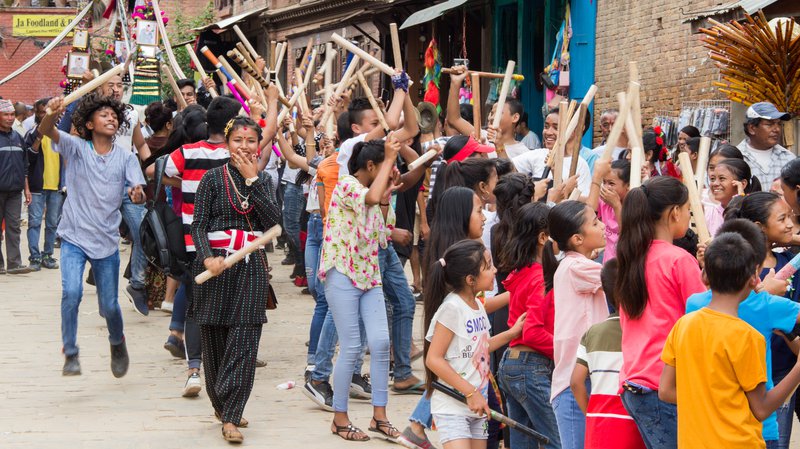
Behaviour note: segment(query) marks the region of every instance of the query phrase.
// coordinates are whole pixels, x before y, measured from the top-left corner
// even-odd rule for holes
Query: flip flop
[[[406,388],[397,388],[393,385],[391,389],[394,393],[398,394],[407,395],[422,395],[425,391],[425,385],[426,385],[424,381],[420,380],[411,386]]]

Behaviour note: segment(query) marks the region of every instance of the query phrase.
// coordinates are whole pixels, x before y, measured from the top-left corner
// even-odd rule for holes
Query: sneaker
[[[172,314],[173,310],[173,304],[175,303],[171,302],[163,301],[161,305],[159,310],[168,314]]]
[[[143,289],[136,289],[130,285],[128,285],[125,290],[126,294],[134,308],[138,313],[144,316],[148,316],[149,312],[147,301],[146,291]]]
[[[433,449],[434,447],[430,441],[427,437],[427,435],[423,438],[421,438],[415,434],[412,430],[410,426],[407,426],[402,433],[398,438],[398,443],[401,445],[410,449]]]
[[[332,403],[333,399],[333,393],[332,388],[329,382],[325,381],[315,385],[313,381],[309,381],[304,384],[303,393],[321,408],[327,412],[334,412]]]
[[[129,365],[129,357],[124,339],[119,345],[111,345],[111,366],[112,374],[117,378],[121,378],[127,373]]]
[[[354,374],[351,381],[349,393],[350,391],[350,397],[357,399],[364,399],[368,400],[372,398],[372,389],[368,379],[369,379],[368,375],[364,375]]]
[[[286,256],[280,263],[285,266],[291,265],[295,265],[296,263],[295,258],[290,255],[288,256]]]
[[[183,342],[174,335],[170,335],[165,343],[163,347],[174,357],[180,359],[185,359],[185,347]]]
[[[182,394],[183,397],[197,397],[202,389],[202,384],[201,379],[198,372],[194,372],[188,377],[183,389]]]
[[[313,372],[315,368],[315,365],[307,365],[304,372],[304,381],[307,383],[311,381],[311,377]]]
[[[49,255],[46,255],[42,260],[41,264],[44,268],[49,269],[58,269],[59,265],[55,258]]]
[[[42,261],[41,260],[37,258],[38,259],[32,259],[31,258],[29,267],[31,272],[37,272],[41,270]]]
[[[75,376],[81,374],[81,369],[78,355],[77,354],[69,356],[66,356],[64,365],[62,369],[62,376]]]
[[[30,271],[34,271],[31,267],[23,265],[20,265],[20,266],[12,268],[8,268],[7,270],[7,274],[26,274],[32,272]]]

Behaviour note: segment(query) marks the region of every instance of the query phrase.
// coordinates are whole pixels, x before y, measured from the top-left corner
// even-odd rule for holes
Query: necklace
[[[223,169],[227,175],[228,179],[241,206],[241,209],[238,208],[234,202],[230,194],[230,190],[228,187],[228,182],[224,182],[226,188],[226,192],[230,203],[236,212],[243,215],[249,213],[252,208],[249,203],[249,194],[245,196],[241,195],[237,188],[228,168],[227,163],[223,168]]]

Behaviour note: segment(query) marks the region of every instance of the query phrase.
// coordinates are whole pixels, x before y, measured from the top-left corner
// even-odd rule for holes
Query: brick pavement
[[[60,271],[44,269],[40,272],[14,276],[0,276],[0,382],[0,448],[62,448],[169,449],[200,447],[226,447],[204,390],[198,399],[187,399],[180,396],[185,379],[185,362],[172,358],[162,346],[168,334],[169,315],[154,310],[147,318],[136,314],[124,294],[120,294],[131,365],[128,373],[122,380],[111,376],[109,349],[105,322],[99,317],[95,288],[84,283],[84,299],[79,312],[78,342],[81,349],[82,376],[63,378],[60,333]],[[260,356],[268,361],[268,366],[257,370],[254,390],[244,413],[251,426],[243,431],[246,446],[267,448],[286,447],[326,448],[389,447],[387,442],[375,439],[366,444],[345,442],[329,432],[332,414],[319,410],[301,391],[310,318],[314,301],[289,282],[289,270],[279,265],[278,253],[270,258],[274,268],[274,282],[280,302],[278,310],[271,312],[260,344]],[[389,417],[402,431],[418,397],[390,394]],[[351,401],[351,417],[356,425],[366,430],[372,413],[368,401]],[[291,379],[299,383],[295,389],[284,391],[276,389],[276,385]],[[418,307],[415,334],[419,343],[422,309]],[[423,376],[421,360],[414,364],[416,376]],[[127,262],[130,247],[122,246],[121,258]],[[27,248],[23,232],[23,248]]]

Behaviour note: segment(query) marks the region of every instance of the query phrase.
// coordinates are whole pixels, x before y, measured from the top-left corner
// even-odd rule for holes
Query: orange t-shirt
[[[324,186],[324,196],[320,204],[326,216],[330,202],[332,194],[338,182],[339,166],[337,162],[336,153],[335,153],[324,159],[319,165],[317,169],[317,184],[322,183]]]

